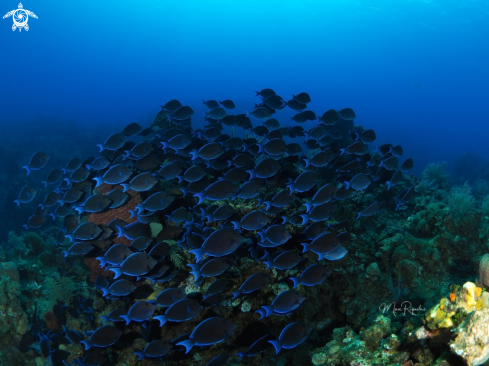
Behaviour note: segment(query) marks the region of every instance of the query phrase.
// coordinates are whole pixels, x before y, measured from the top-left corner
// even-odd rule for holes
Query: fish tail
[[[159,321],[160,323],[159,327],[160,326],[161,327],[166,323],[168,319],[167,320],[167,316],[163,315],[159,315],[161,316],[156,316],[152,318],[155,319]]]
[[[357,221],[362,215],[362,212],[359,212],[357,217],[356,218]]]
[[[309,201],[305,203],[304,206],[306,206],[306,213],[308,213],[314,205],[315,204],[311,201]]]
[[[306,168],[309,167],[310,163],[311,164],[309,159],[304,159],[306,165],[305,166]]]
[[[242,358],[245,358],[247,355],[247,351],[242,351],[244,352],[240,352],[235,355],[238,356]]]
[[[129,315],[121,315],[120,317],[124,319],[126,321],[126,325],[130,325],[129,324],[131,321],[131,317],[130,319]]]
[[[130,189],[130,184],[128,183],[123,183],[120,185],[122,185],[124,189],[123,188],[123,192],[125,192]]]
[[[133,353],[138,356],[138,361],[144,358],[144,354],[143,351],[137,351]]]
[[[110,294],[110,290],[105,288],[103,290],[102,288],[103,294],[104,298],[105,297],[109,294]]]
[[[239,291],[234,291],[236,292],[232,292],[233,298],[233,300],[237,298],[239,295],[240,297],[241,292]]]
[[[48,184],[47,181],[41,181],[42,184],[44,184],[44,188],[46,188]]]
[[[288,186],[286,187],[290,189],[290,194],[294,194],[293,193],[295,189],[295,184],[293,183],[285,185]]]
[[[256,177],[256,173],[254,169],[249,170],[245,171],[248,172],[250,174],[250,178],[249,178],[250,180]]]
[[[265,312],[265,317],[269,317],[273,312],[273,307],[271,306],[262,306],[262,308]]]
[[[70,254],[69,251],[63,251],[61,252],[65,255],[63,256],[66,257]]]
[[[304,214],[302,215],[299,216],[303,219],[303,221],[301,225],[303,225],[309,221],[310,215],[308,214]]]
[[[272,267],[272,261],[264,261],[263,263],[267,266],[266,269],[268,269]]]
[[[109,270],[115,273],[114,279],[118,278],[122,273],[122,269],[120,268],[110,268]]]
[[[96,145],[100,148],[100,152],[102,152],[105,148],[103,144],[98,144]]]
[[[387,181],[386,183],[388,187],[388,189],[389,191],[392,185],[392,181]]]
[[[192,155],[192,159],[190,160],[194,160],[198,158],[196,157],[199,157],[199,154],[197,150],[193,150],[189,153]]]
[[[310,248],[311,244],[309,243],[302,243],[300,244],[304,247],[302,253],[305,253],[310,250]]]
[[[178,346],[180,345],[185,347],[186,349],[186,354],[192,349],[195,343],[196,342],[192,339],[188,339],[188,340],[183,341],[176,344],[176,346]]]
[[[351,183],[352,182],[348,181],[343,182],[346,184],[346,189],[350,189],[351,185]]]
[[[132,218],[136,215],[140,213],[142,211],[135,212],[137,211],[137,207],[133,210],[128,210],[129,213],[130,211],[131,217]]]
[[[267,201],[262,203],[266,205],[266,210],[268,211],[272,205],[272,202],[271,201]]]
[[[240,222],[234,221],[230,222],[234,225],[234,229],[236,230],[241,228],[241,226]]]
[[[26,169],[27,173],[27,175],[29,175],[31,170],[32,169],[28,166],[30,165],[26,165],[21,168]]]
[[[275,341],[269,340],[268,342],[272,344],[274,347],[277,355],[279,353],[282,347],[282,345],[280,341]]]
[[[283,219],[282,225],[283,225],[288,222],[289,222],[290,218],[287,216],[282,216],[282,221]]]
[[[100,186],[103,182],[103,178],[101,177],[96,177],[92,179],[96,180],[97,184],[96,182],[96,186]]]
[[[300,278],[294,277],[290,277],[292,278],[288,278],[293,281],[293,289],[295,289],[300,283],[301,285],[301,281]]]
[[[92,346],[91,342],[88,340],[84,341],[86,340],[82,341],[79,342],[81,343],[85,346],[85,350],[87,350],[91,348]]]
[[[96,259],[100,261],[100,267],[104,267],[106,263],[106,258],[104,257],[96,257]]]
[[[19,199],[14,200],[14,202],[18,205],[19,206],[20,206],[20,202],[21,203]]]
[[[205,192],[200,192],[202,193],[198,193],[194,194],[194,197],[198,197],[199,201],[198,204],[201,204],[205,198]]]
[[[125,229],[117,225],[116,226],[118,230],[118,237],[124,236]]]
[[[204,249],[201,248],[199,249],[190,250],[189,252],[194,254],[196,257],[196,263],[200,262],[200,261],[204,255],[205,254]]]
[[[266,317],[266,311],[263,309],[259,309],[255,311],[256,314],[257,312],[260,316],[259,320],[265,317]]]
[[[73,242],[75,241],[75,237],[74,234],[66,234],[65,237],[69,238],[70,241]]]
[[[178,189],[183,193],[183,196],[186,196],[188,193],[188,188],[184,187]]]

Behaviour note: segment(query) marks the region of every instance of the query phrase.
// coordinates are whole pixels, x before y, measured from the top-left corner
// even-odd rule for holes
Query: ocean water
[[[202,100],[233,100],[237,108],[227,113],[250,113],[260,101],[255,92],[269,87],[286,100],[304,91],[312,98],[307,108],[320,116],[327,110],[354,109],[354,124],[375,130],[377,138],[369,147],[371,152],[383,144],[401,145],[404,153],[399,163],[411,157],[415,164],[398,186],[386,191],[386,176],[375,175],[368,193],[360,188],[349,204],[338,202],[336,214],[320,220],[328,230],[340,221],[350,225],[331,232],[356,234],[355,240],[341,238],[348,254],[337,261],[320,261],[333,272],[328,284],[301,291],[309,299],[328,299],[324,315],[307,301],[297,314],[262,323],[229,299],[223,309],[213,313],[238,323],[239,336],[221,347],[184,356],[172,351],[169,365],[206,365],[216,354],[242,352],[264,333],[261,323],[277,337],[288,322],[303,320],[317,325],[307,342],[274,358],[273,347],[260,356],[263,364],[346,364],[346,358],[317,363],[328,352],[321,348],[351,328],[361,338],[360,330],[376,324],[374,308],[387,299],[412,301],[413,305],[429,308],[452,291],[451,285],[475,280],[480,257],[487,252],[489,233],[489,116],[486,109],[489,99],[489,2],[478,0],[302,0],[280,0],[85,1],[81,2],[38,0],[22,2],[3,0],[0,7],[0,59],[0,264],[14,263],[20,274],[11,276],[4,265],[0,282],[0,296],[18,305],[15,309],[0,299],[0,314],[15,314],[0,331],[0,365],[57,365],[56,357],[33,350],[42,338],[26,324],[55,329],[64,325],[83,332],[101,327],[100,317],[116,307],[93,290],[95,255],[62,257],[69,244],[53,244],[64,220],[48,218],[41,228],[23,228],[49,190],[40,189],[35,201],[18,207],[13,201],[26,183],[37,188],[50,170],[64,166],[73,156],[84,160],[99,153],[96,146],[134,121],[148,128],[163,105],[174,98],[193,109],[192,130],[205,128],[204,113],[208,111]],[[108,357],[107,365],[135,364],[134,352],[156,338],[154,328],[150,337],[135,336],[144,331],[133,323],[121,342],[100,357]],[[271,276],[277,281],[272,290],[248,303],[253,312],[277,296],[288,277],[300,275],[296,272]],[[47,168],[27,176],[22,168],[36,151],[45,151],[51,159]],[[398,229],[411,256],[390,252],[388,260],[380,254]],[[55,298],[83,315],[64,324],[54,316]],[[80,345],[66,347],[58,339],[49,339],[51,350],[70,352],[69,364],[83,353]],[[283,127],[299,125],[290,119],[298,112],[286,107],[273,115]],[[194,220],[199,211],[173,190],[175,201],[164,213],[185,206]],[[21,8],[29,12],[28,28],[15,26],[11,11]],[[233,279],[243,278],[266,267],[247,267],[241,260]],[[365,268],[374,263],[381,268],[375,283],[365,283]],[[375,201],[386,203],[370,218],[354,219]],[[187,293],[198,292],[189,276],[169,285],[182,288]],[[408,327],[406,319],[384,332],[382,341]],[[185,248],[173,249],[185,264],[195,258]],[[375,288],[367,304],[364,292],[353,295],[351,288]],[[258,201],[236,208],[241,216],[258,207]],[[245,138],[244,129],[225,126],[223,132]],[[452,252],[445,243],[463,241],[463,253]],[[267,189],[287,187],[285,177],[281,182],[267,182]],[[183,223],[171,224],[159,218],[164,227],[185,230]],[[334,183],[352,179],[334,171]],[[315,120],[300,124],[308,131],[318,124]],[[409,189],[416,190],[415,198],[401,200]],[[313,196],[296,191],[303,204]],[[435,274],[428,271],[436,261],[443,262]],[[130,305],[150,295],[130,296]],[[99,216],[94,222],[105,226],[109,221]],[[183,329],[170,325],[172,337]],[[154,295],[156,289],[147,283],[145,290]],[[169,191],[178,184],[160,183]],[[300,205],[278,216],[290,216]],[[447,163],[441,172],[432,164]],[[426,291],[419,289],[424,282],[432,285]],[[368,251],[359,244],[368,242],[372,246]],[[300,235],[305,226],[293,231],[292,235]],[[285,140],[299,142],[307,154],[304,140]],[[406,257],[414,263],[404,269]],[[298,240],[293,250],[303,251]],[[137,199],[144,200],[147,192],[142,192]],[[84,305],[85,298],[97,306]],[[237,281],[232,290],[236,291],[242,281]],[[261,123],[252,118],[254,128]],[[311,265],[317,257],[307,257]],[[193,321],[190,331],[200,322]]]

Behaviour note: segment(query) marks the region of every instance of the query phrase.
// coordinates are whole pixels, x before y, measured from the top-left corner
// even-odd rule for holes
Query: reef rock
[[[481,365],[489,359],[489,309],[485,309],[471,313],[457,329],[458,334],[454,341],[451,342],[450,346],[452,351],[464,359],[468,366],[472,366]]]

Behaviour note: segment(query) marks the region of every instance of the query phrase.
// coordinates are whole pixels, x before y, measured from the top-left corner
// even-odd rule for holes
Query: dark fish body
[[[168,221],[178,222],[176,223],[186,221],[188,217],[188,212],[186,208],[185,207],[181,207],[174,211],[173,211],[171,215],[167,215]]]
[[[336,185],[332,184],[333,183],[328,183],[319,189],[315,195],[313,197],[311,201],[305,203],[306,208],[307,206],[307,211],[305,212],[309,212],[313,206],[321,205],[325,203],[330,202],[333,198],[338,189],[337,189]]]
[[[162,191],[153,194],[149,197],[142,203],[135,207],[139,210],[139,214],[145,210],[152,211],[158,211],[166,209],[174,200],[173,196],[164,191]]]
[[[78,226],[76,230],[74,230],[73,234],[68,234],[65,236],[69,238],[73,241],[75,240],[73,239],[84,240],[92,240],[94,239],[102,233],[102,229],[97,225],[94,223],[90,222],[86,222]]]
[[[197,151],[192,151],[189,153],[193,156],[191,160],[195,160],[198,156],[199,157],[206,160],[210,160],[215,159],[222,155],[224,153],[224,149],[222,148],[221,144],[216,142],[206,144]]]
[[[162,357],[168,353],[173,347],[173,345],[167,342],[160,340],[155,340],[148,344],[143,351],[137,351],[133,353],[138,356],[138,361],[145,357],[152,358],[158,358]]]
[[[205,113],[206,116],[216,120],[220,120],[226,117],[227,115],[226,111],[222,108],[220,107],[216,107]]]
[[[130,276],[141,276],[147,273],[156,265],[157,261],[144,252],[138,252],[131,255],[125,259],[120,268],[111,268],[110,270],[115,273],[115,278],[119,277],[122,274],[126,274]]]
[[[182,106],[173,111],[172,118],[173,119],[178,120],[180,121],[185,120],[191,117],[194,113],[194,111],[188,106]]]
[[[62,178],[64,173],[63,172],[61,169],[53,169],[48,175],[46,179],[47,180],[42,181],[42,182],[46,188],[48,184],[55,184],[59,182]]]
[[[162,177],[166,180],[177,178],[180,173],[182,172],[182,168],[180,163],[178,161],[174,161],[166,165],[162,166],[160,170],[158,171],[158,175]]]
[[[258,107],[251,111],[249,114],[253,117],[260,120],[264,120],[269,119],[272,115],[272,114],[268,108],[262,107]]]
[[[219,103],[215,100],[206,100],[208,101],[202,100],[203,104],[204,104],[208,107],[206,108],[213,109],[219,107]]]
[[[275,138],[275,139],[268,140],[265,144],[261,145],[260,148],[259,152],[265,151],[267,154],[272,155],[281,155],[285,154],[287,147],[286,142],[279,138]]]
[[[272,260],[262,262],[267,265],[267,269],[270,268],[276,268],[281,270],[290,269],[296,266],[300,262],[302,258],[294,251],[286,251],[282,252]]]
[[[307,105],[302,103],[300,103],[296,100],[294,99],[292,99],[286,102],[286,103],[288,107],[296,111],[301,111],[307,108]]]
[[[228,360],[229,360],[230,356],[226,354],[221,354],[212,359],[206,366],[224,366]]]
[[[80,159],[76,158],[72,158],[67,164],[66,167],[61,170],[65,173],[69,171],[73,171],[77,169],[83,165],[83,163]]]
[[[240,154],[233,158],[232,163],[236,166],[242,168],[246,167],[251,164],[252,160],[250,155],[246,153],[242,153],[244,154]]]
[[[119,184],[124,182],[131,176],[132,172],[129,168],[122,164],[118,164],[111,167],[102,177],[98,177],[94,178],[97,182],[97,186],[103,183],[105,183],[114,185]]]
[[[112,201],[110,205],[109,204],[109,208],[116,208],[122,206],[126,201],[129,196],[127,193],[123,192],[123,190],[119,189],[114,189],[107,194],[106,197]]]
[[[174,136],[167,142],[162,142],[162,144],[164,148],[169,148],[167,147],[177,150],[184,149],[189,145],[190,145],[191,141],[189,137],[183,134],[177,134],[179,135]]]
[[[183,179],[189,182],[194,182],[198,181],[204,177],[207,174],[204,168],[200,165],[193,165],[185,171],[183,175]]]
[[[96,170],[96,171],[105,169],[106,168],[110,165],[110,161],[104,156],[99,156],[90,163],[88,164],[86,164],[86,169],[91,170]]]
[[[156,304],[150,302],[144,301],[138,301],[131,307],[127,315],[122,315],[121,317],[126,320],[126,325],[128,325],[131,321],[142,322],[152,317],[153,314],[156,308]]]
[[[138,134],[142,129],[142,128],[139,124],[134,122],[129,124],[123,129],[122,134],[129,137]]]
[[[89,348],[93,347],[107,347],[117,342],[121,336],[123,332],[114,327],[110,325],[105,325],[95,330],[91,335],[89,340],[79,342],[85,345],[85,350],[91,349]]]
[[[356,190],[361,190],[365,189],[369,186],[370,182],[370,180],[364,173],[360,173],[355,176],[349,182],[345,182],[346,184],[346,189],[352,188]]]
[[[291,235],[284,226],[280,225],[271,225],[264,231],[258,233],[261,238],[261,242],[267,240],[276,245],[281,245],[287,242],[291,237]]]
[[[281,167],[279,162],[278,162],[272,158],[267,158],[262,160],[256,165],[254,169],[248,171],[250,174],[250,179],[256,177],[266,179],[264,178],[269,178],[277,174]]]
[[[363,216],[364,217],[372,216],[373,215],[377,213],[379,209],[379,202],[377,201],[375,201],[367,208],[363,211],[359,213],[356,219],[357,219]]]
[[[256,95],[256,96],[260,96],[266,99],[272,96],[276,95],[276,93],[271,89],[267,88],[260,91],[255,91]]]
[[[131,244],[130,248],[135,251],[142,251],[147,249],[151,244],[153,240],[152,238],[145,236],[140,236],[133,240]]]
[[[136,289],[136,286],[131,282],[125,279],[120,279],[122,280],[115,281],[110,287],[102,289],[103,291],[103,296],[105,297],[109,295],[110,294],[111,295],[120,297],[129,295],[133,291]]]
[[[237,298],[241,294],[247,294],[258,290],[265,285],[269,283],[270,279],[269,275],[260,272],[254,274],[247,279],[240,287],[238,291],[233,292],[233,299]]]
[[[307,103],[311,102],[311,99],[308,93],[303,92],[296,95],[293,95],[293,99],[299,103],[303,104],[307,104]]]
[[[223,228],[212,233],[205,241],[200,249],[196,249],[189,251],[196,256],[196,264],[200,261],[204,254],[215,257],[221,257],[230,254],[236,250],[243,241],[244,237],[231,228]]]
[[[37,190],[27,185],[20,191],[18,199],[14,200],[14,201],[19,207],[21,203],[28,203],[32,201],[36,196],[37,192]]]
[[[112,201],[106,196],[101,194],[97,194],[91,196],[86,200],[84,204],[80,205],[78,209],[79,213],[86,212],[99,212],[104,210],[112,204]]]
[[[352,120],[355,118],[356,118],[355,112],[350,108],[345,108],[337,112],[341,118],[345,120]]]
[[[301,146],[297,143],[289,143],[288,145],[287,143],[286,154],[290,156],[296,155],[299,156],[303,155],[302,154],[302,150]]]
[[[154,319],[160,321],[160,328],[168,321],[178,322],[182,322],[190,320],[196,317],[199,313],[202,308],[200,304],[191,299],[185,298],[180,300],[179,300],[169,306],[164,315],[155,316]]]
[[[272,335],[268,334],[260,338],[251,345],[247,351],[237,353],[236,355],[240,356],[241,358],[250,357],[254,356],[262,352],[268,347],[270,346],[270,345],[269,341],[274,339],[275,337]]]
[[[48,155],[43,152],[36,152],[31,158],[28,164],[21,168],[26,169],[27,173],[28,176],[30,172],[32,170],[37,170],[41,169],[45,166],[46,166],[50,158]]]
[[[273,95],[263,100],[264,103],[270,108],[279,110],[285,108],[286,104],[285,100],[281,97],[277,95]]]
[[[50,192],[45,198],[43,203],[43,207],[51,207],[55,205],[61,198],[61,197],[58,193],[54,192]]]
[[[245,215],[240,222],[233,221],[232,222],[236,229],[241,228],[248,230],[257,230],[261,229],[267,225],[270,221],[269,217],[260,211],[252,211]]]
[[[380,166],[383,167],[388,170],[394,170],[398,168],[398,157],[396,156],[392,156],[387,158],[381,162]]]
[[[290,182],[287,186],[290,190],[291,194],[296,191],[299,192],[304,192],[308,191],[313,188],[316,184],[318,180],[318,177],[316,173],[312,171],[306,171],[302,173],[301,173],[294,182]]]
[[[232,206],[228,205],[223,205],[216,209],[209,218],[210,221],[217,221],[226,220],[230,218],[236,211]]]
[[[235,185],[229,180],[224,179],[215,182],[210,185],[206,188],[204,192],[198,193],[193,196],[200,198],[199,199],[199,205],[204,199],[215,200],[220,200],[233,197],[232,196],[236,193],[237,189]]]
[[[318,119],[322,122],[327,125],[332,125],[339,121],[341,118],[339,114],[334,110],[332,109],[327,111]]]
[[[102,144],[96,145],[100,148],[100,152],[104,151],[105,150],[109,150],[114,151],[120,149],[126,142],[126,137],[121,133],[115,133],[108,138],[104,144]]]
[[[397,170],[393,175],[391,178],[391,180],[386,182],[388,186],[388,190],[393,186],[395,186],[401,182],[403,177],[403,175],[402,170]]]
[[[223,291],[225,287],[229,284],[229,281],[228,281],[221,279],[217,279],[211,283],[204,294],[204,300],[208,297],[219,293]]]
[[[300,216],[304,219],[303,224],[310,220],[315,221],[323,221],[328,219],[333,213],[335,209],[335,205],[331,202],[326,202],[326,203],[314,206],[309,212],[310,213],[302,215]]]
[[[301,123],[303,123],[307,121],[308,119],[306,114],[302,112],[300,112],[291,117],[291,118],[294,122]]]
[[[279,337],[278,341],[269,341],[275,348],[277,355],[283,347],[285,349],[290,349],[294,348],[307,339],[312,330],[312,328],[301,322],[296,322],[288,325],[284,328]]]
[[[331,274],[331,271],[319,264],[314,264],[305,269],[299,278],[295,277],[291,277],[290,280],[292,280],[294,285],[293,286],[294,290],[299,284],[306,286],[314,286],[321,283],[325,281],[327,277]]]
[[[195,346],[203,346],[212,345],[223,341],[231,335],[236,327],[236,325],[228,320],[220,317],[214,317],[203,321],[197,326],[191,334],[188,340],[180,342],[175,345],[179,346],[180,345],[185,347],[187,353]]]
[[[206,262],[202,265],[198,264],[186,264],[194,270],[189,273],[194,274],[196,282],[200,277],[200,276],[209,277],[217,276],[223,273],[235,263],[229,258],[225,257],[217,257]]]
[[[401,166],[400,169],[404,171],[407,171],[413,168],[414,167],[414,163],[412,159],[410,158],[409,158],[405,160]]]
[[[94,247],[94,246],[88,243],[84,242],[80,242],[73,244],[67,251],[63,251],[64,256],[66,257],[71,254],[76,255],[84,255],[89,253]]]
[[[68,190],[67,190],[63,196],[63,198],[57,202],[59,202],[61,206],[65,203],[72,203],[76,202],[80,199],[84,192],[76,188],[72,188]]]
[[[140,143],[135,145],[131,150],[127,150],[125,151],[126,155],[126,158],[135,159],[140,159],[150,154],[153,149],[153,147],[146,142],[142,142]]]
[[[180,290],[175,288],[170,288],[163,291],[157,296],[155,300],[157,304],[164,307],[168,307],[172,305],[178,301],[185,298],[185,294]]]
[[[142,173],[133,178],[130,182],[131,183],[121,183],[121,184],[124,188],[124,192],[125,192],[129,189],[131,189],[140,192],[149,190],[158,182],[152,173]]]
[[[234,109],[235,107],[235,105],[233,101],[231,100],[223,100],[225,101],[221,101],[218,103],[224,107],[224,108],[229,109]]]
[[[273,301],[270,306],[262,306],[262,309],[256,311],[263,317],[267,317],[274,313],[281,314],[285,314],[290,313],[294,311],[302,304],[305,299],[304,295],[295,290],[289,290],[279,294]]]
[[[134,222],[124,227],[118,226],[117,225],[118,234],[119,232],[119,237],[124,235],[127,239],[133,240],[140,236],[149,234],[148,233],[148,229],[149,231],[148,225],[140,222]]]
[[[376,140],[376,135],[373,129],[368,129],[359,134],[357,134],[357,137],[365,143],[370,143]]]

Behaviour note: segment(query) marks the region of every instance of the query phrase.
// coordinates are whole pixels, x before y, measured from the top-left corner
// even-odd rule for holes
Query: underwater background
[[[0,28],[0,185],[0,365],[157,365],[207,365],[268,364],[293,365],[481,365],[489,358],[489,291],[489,179],[488,114],[489,50],[487,46],[489,3],[480,0],[318,1],[103,1],[69,2],[38,0],[21,3],[2,1]],[[132,248],[130,253],[149,253],[161,243],[160,254],[147,254],[148,271],[134,275],[129,269],[115,280],[119,263],[101,268],[109,248],[119,243]],[[206,253],[201,263],[220,257],[228,266],[220,275],[196,276],[199,248],[215,232],[238,245],[233,252]],[[178,289],[188,302],[184,310],[199,309],[192,317],[157,324],[167,308],[157,297],[167,289]],[[212,317],[227,320],[226,339],[198,340],[193,330]],[[323,275],[309,283],[291,280],[318,263]],[[267,314],[275,297],[292,290],[295,300]],[[235,297],[243,282],[261,272],[267,279]],[[114,181],[103,175],[118,163],[124,165],[129,175]],[[147,198],[163,191],[165,204],[153,210],[144,207]],[[128,196],[117,205],[100,197],[125,188]],[[256,211],[265,225],[245,226],[244,216]],[[105,293],[118,278],[126,280],[123,294]],[[274,261],[283,250],[298,259],[282,266]],[[29,10],[28,27],[11,29],[27,12],[10,13],[17,9]],[[114,337],[114,342],[99,345],[89,332],[102,329],[104,340]],[[154,184],[139,186],[131,180],[149,172]],[[291,323],[305,333],[299,340],[284,331]],[[102,168],[86,167],[101,155],[111,164]],[[245,196],[242,185],[258,181],[257,192]],[[228,282],[214,294],[208,292],[210,284],[219,279]],[[53,183],[42,184],[50,172],[66,169]],[[185,179],[185,171],[198,166],[203,176]],[[149,307],[145,316],[130,313],[136,304]],[[230,181],[232,185],[207,191],[211,183]],[[324,238],[327,249],[313,249],[316,238]],[[229,216],[213,216],[217,207],[229,208]],[[115,309],[128,318],[103,319]],[[88,234],[75,232],[85,223],[93,223]],[[133,240],[148,237],[145,247],[134,247]],[[132,235],[127,227],[138,222],[145,223]],[[315,196],[323,188],[330,189],[328,199]],[[233,101],[211,107],[201,101]],[[54,191],[58,195],[51,206],[45,199]],[[314,117],[303,122],[304,110],[314,112]],[[87,208],[91,196],[98,198],[95,208]],[[210,153],[200,148],[218,142]],[[271,169],[257,165],[270,158]],[[312,215],[316,206],[324,210]]]

